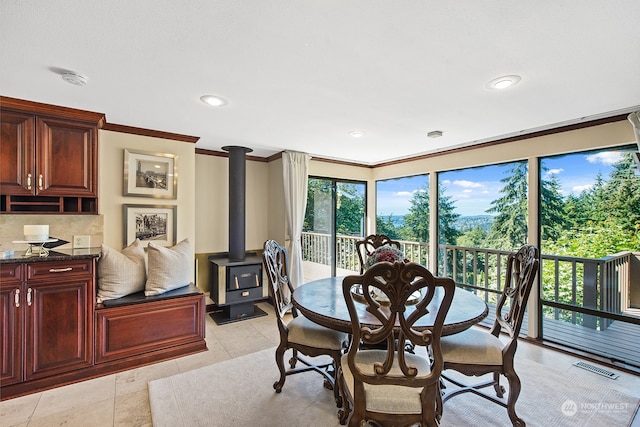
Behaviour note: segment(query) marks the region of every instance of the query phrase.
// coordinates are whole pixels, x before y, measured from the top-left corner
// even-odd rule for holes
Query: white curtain
[[[632,112],[632,113],[628,115],[628,120],[632,123],[636,140],[639,150],[640,148],[640,111],[636,111],[638,112]]]
[[[636,167],[640,173],[640,111],[636,111],[628,115],[628,120],[632,123],[635,137],[638,149],[638,152],[633,153],[633,157],[636,163]]]
[[[283,176],[286,222],[287,231],[290,239],[286,245],[289,255],[290,264],[289,269],[289,278],[291,283],[294,288],[298,287],[303,281],[302,250],[301,243],[302,231],[307,201],[308,176],[309,154],[299,152],[285,151],[283,154]]]

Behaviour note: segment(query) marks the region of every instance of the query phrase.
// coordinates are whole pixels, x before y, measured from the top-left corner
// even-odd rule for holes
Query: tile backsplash
[[[0,216],[0,250],[6,250],[23,251],[27,249],[27,245],[20,243],[12,243],[15,241],[23,240],[24,225],[49,225],[49,234],[51,238],[56,238],[72,242],[74,235],[86,235],[90,236],[92,247],[100,247],[103,242],[103,237],[104,219],[103,215],[49,215],[39,214],[35,215],[27,214],[4,214]],[[72,244],[68,243],[58,247],[62,249],[72,249]]]

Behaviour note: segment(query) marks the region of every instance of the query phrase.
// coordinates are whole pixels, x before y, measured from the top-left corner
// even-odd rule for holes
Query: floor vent
[[[586,363],[581,361],[582,362],[577,362],[573,364],[573,365],[589,371],[606,377],[612,379],[616,379],[620,376],[614,372]]]

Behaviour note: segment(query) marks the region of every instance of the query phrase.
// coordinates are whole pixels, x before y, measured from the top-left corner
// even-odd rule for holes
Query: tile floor
[[[125,426],[152,426],[147,387],[149,381],[187,371],[254,352],[277,345],[279,338],[271,307],[267,304],[260,304],[261,308],[271,314],[267,316],[219,326],[208,315],[206,323],[206,338],[208,351],[55,389],[9,400],[0,403],[0,425],[4,427],[17,426],[23,427],[52,426],[78,427]],[[571,366],[578,358],[553,351],[523,342],[519,347],[517,357],[523,357],[557,368],[582,371],[604,386],[640,397],[640,377],[620,372],[616,381]],[[638,415],[631,426],[640,427],[640,417]]]

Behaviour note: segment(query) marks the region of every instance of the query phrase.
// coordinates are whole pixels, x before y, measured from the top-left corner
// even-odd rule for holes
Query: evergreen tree
[[[499,191],[503,196],[491,202],[492,207],[486,210],[489,213],[497,213],[488,238],[491,247],[499,249],[512,250],[525,244],[527,239],[527,166],[526,162],[517,162],[510,170],[506,172],[507,176],[500,181],[506,185]]]
[[[455,202],[451,196],[444,196],[443,194],[446,189],[439,185],[438,192],[438,217],[439,225],[438,229],[439,237],[439,243],[442,244],[455,245],[461,233],[455,226],[460,214],[455,213]]]
[[[379,214],[376,218],[376,232],[379,234],[383,234],[394,240],[402,240],[400,235],[400,231],[393,223],[392,218],[392,214],[385,218]]]
[[[565,205],[560,191],[560,185],[556,175],[552,174],[549,180],[541,180],[540,187],[540,220],[541,238],[544,240],[557,238],[565,227],[567,222],[564,206]]]
[[[603,204],[602,211],[606,214],[607,218],[620,225],[630,233],[637,232],[640,228],[640,177],[636,176],[634,172],[636,165],[630,153],[624,153],[619,161],[613,165],[614,169],[610,175],[610,179],[604,186],[602,197]]]
[[[403,236],[405,240],[429,243],[429,208],[430,204],[429,197],[429,183],[427,182],[421,188],[414,192],[412,199],[410,201],[409,213],[404,216],[404,231]]]
[[[338,183],[337,189],[336,210],[336,233],[339,235],[362,236],[364,229],[365,206],[364,199],[364,194],[360,192],[357,185],[350,183]]]
[[[455,245],[474,248],[481,248],[485,247],[485,241],[487,237],[487,232],[480,227],[477,227],[473,229],[466,232],[459,236]]]
[[[303,231],[308,232],[324,233],[327,234],[331,232],[332,204],[331,200],[332,188],[332,184],[330,180],[322,179],[316,179],[312,178],[308,180],[307,206],[303,226]]]
[[[421,188],[415,192],[410,202],[411,204],[408,214],[404,216],[404,228],[403,239],[425,243],[429,243],[429,222],[430,216],[429,184],[427,183]],[[450,196],[443,196],[444,189],[440,184],[438,188],[439,242],[442,244],[455,244],[460,233],[455,227],[455,223],[460,215],[455,212],[455,207],[454,202]]]

